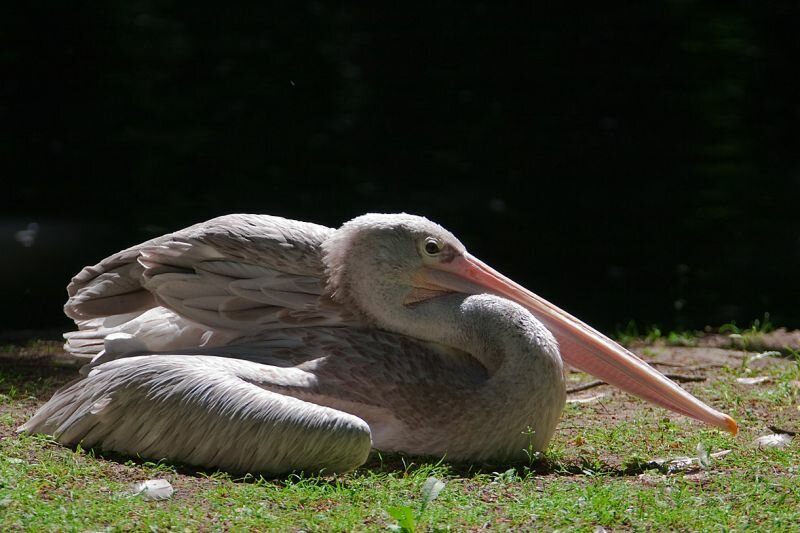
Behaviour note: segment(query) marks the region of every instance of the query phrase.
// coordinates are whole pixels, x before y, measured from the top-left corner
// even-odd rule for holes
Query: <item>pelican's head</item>
[[[568,313],[509,279],[468,253],[463,245],[448,231],[425,218],[404,214],[367,214],[346,223],[323,245],[329,277],[329,289],[337,301],[353,304],[370,317],[380,322],[380,317],[404,307],[414,306],[437,297],[453,293],[472,294],[489,293],[504,297],[525,307],[551,331],[558,341],[562,358],[571,365],[609,383],[655,404],[735,433],[738,425],[731,417],[715,410],[688,393],[626,349]]]
[[[344,303],[354,303],[373,318],[388,307],[408,305],[454,291],[436,286],[429,286],[428,279],[430,271],[467,253],[465,248],[451,232],[423,217],[405,214],[368,214],[356,218],[346,223],[324,244],[325,262],[328,273],[329,290],[337,301]]]

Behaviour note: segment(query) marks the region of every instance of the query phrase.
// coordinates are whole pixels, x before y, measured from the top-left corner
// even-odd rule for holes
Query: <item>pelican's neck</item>
[[[487,369],[488,380],[470,393],[471,401],[462,406],[465,428],[470,427],[471,420],[484,421],[471,429],[476,445],[495,450],[497,457],[514,457],[529,445],[538,450],[544,449],[555,431],[565,400],[565,387],[562,362],[555,339],[543,325],[521,306],[497,296],[481,294],[472,296],[452,295],[430,299],[393,316],[395,331],[448,346],[468,353]],[[493,419],[493,425],[484,424],[487,419]]]
[[[503,298],[487,294],[475,295],[454,294],[430,299],[411,306],[395,306],[383,309],[378,325],[384,329],[447,346],[468,353],[485,367],[494,380],[506,374],[516,376],[536,372],[555,376],[561,381],[562,365],[556,341],[547,329],[526,310],[520,306]]]
[[[496,330],[480,319],[488,319],[490,323],[497,320],[484,305],[473,305],[482,298],[460,294],[454,294],[425,300],[414,305],[394,307],[390,316],[384,317],[383,327],[416,338],[439,344],[468,353],[482,364],[488,371],[490,376],[494,376],[507,360],[507,349],[506,342]]]

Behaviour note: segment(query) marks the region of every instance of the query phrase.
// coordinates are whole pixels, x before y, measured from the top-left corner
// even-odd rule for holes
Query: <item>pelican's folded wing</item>
[[[142,356],[119,359],[93,368],[87,377],[69,384],[59,391],[18,431],[53,435],[62,444],[93,447],[151,459],[161,459],[228,471],[278,474],[293,471],[341,472],[355,468],[365,461],[371,447],[370,430],[366,423],[356,416],[267,390],[262,387],[288,382],[300,387],[304,381],[314,382],[314,376],[293,368],[275,368],[246,361],[205,356],[177,356]]]
[[[271,216],[238,214],[220,217],[146,242],[113,255],[96,265],[84,268],[68,286],[69,299],[64,312],[76,321],[81,331],[68,334],[67,349],[75,353],[95,354],[100,350],[107,335],[118,331],[140,338],[148,350],[168,350],[228,342],[234,338],[285,327],[354,324],[360,321],[326,294],[322,244],[333,230],[323,226]],[[166,324],[155,331],[148,329],[157,323]],[[180,333],[164,334],[167,327]],[[175,342],[163,342],[171,337]]]

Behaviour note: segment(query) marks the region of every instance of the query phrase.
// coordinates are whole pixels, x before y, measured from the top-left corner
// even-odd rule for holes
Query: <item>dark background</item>
[[[6,339],[18,330],[56,330],[70,327],[61,313],[67,280],[83,266],[136,242],[230,211],[268,213],[334,225],[367,211],[405,211],[429,216],[457,234],[472,252],[511,277],[587,321],[610,332],[631,320],[664,328],[701,328],[734,320],[742,326],[770,311],[774,324],[800,327],[798,273],[800,269],[800,84],[798,80],[800,3],[788,2],[725,2],[657,1],[634,4],[526,3],[527,7],[470,2],[405,3],[392,9],[374,2],[298,2],[233,8],[210,2],[19,2],[2,16],[0,119],[2,328]]]

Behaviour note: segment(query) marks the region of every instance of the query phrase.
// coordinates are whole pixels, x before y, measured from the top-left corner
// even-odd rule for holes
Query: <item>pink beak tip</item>
[[[725,421],[727,425],[727,430],[732,436],[736,436],[738,432],[738,425],[736,421],[731,417],[725,414]]]

